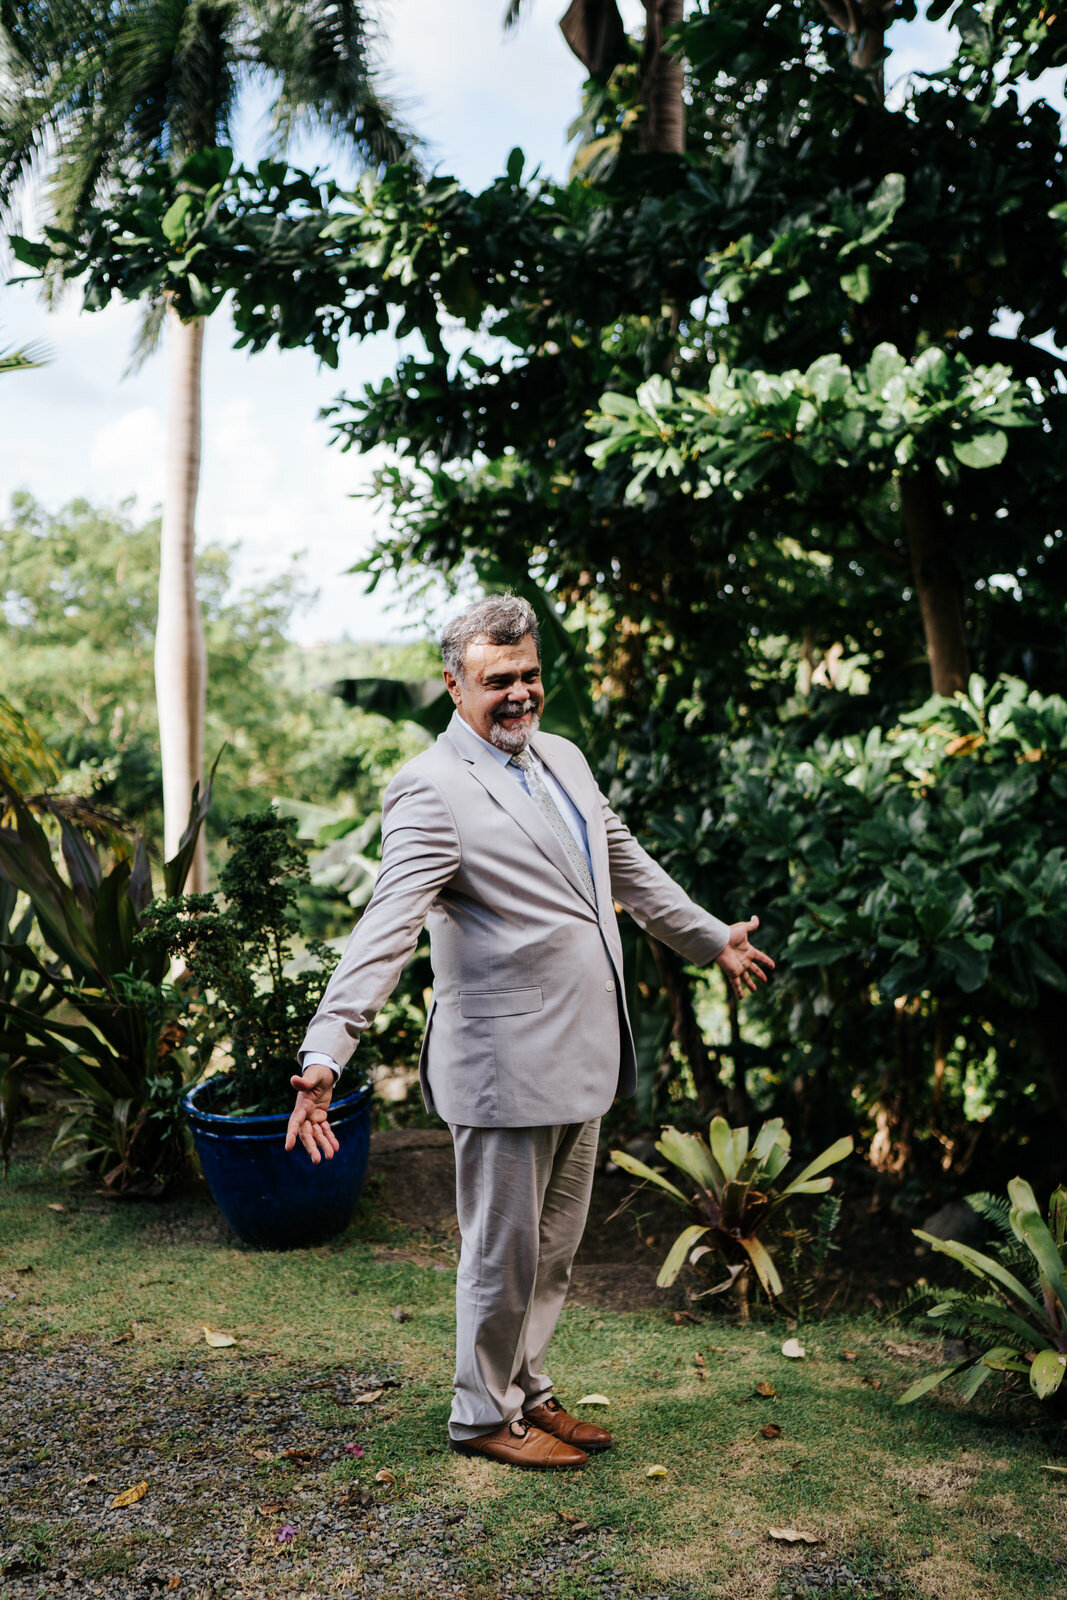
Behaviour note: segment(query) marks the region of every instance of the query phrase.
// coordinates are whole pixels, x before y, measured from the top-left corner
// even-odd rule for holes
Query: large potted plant
[[[195,1004],[208,1006],[229,1043],[230,1062],[191,1090],[183,1101],[205,1177],[222,1214],[241,1239],[255,1247],[280,1249],[319,1244],[341,1231],[351,1219],[365,1180],[370,1132],[370,1087],[358,1077],[354,1091],[332,1102],[331,1121],[341,1145],[332,1160],[314,1164],[301,1146],[286,1153],[283,1140],[294,1097],[289,1083],[298,1047],[328,979],[334,958],[327,945],[312,939],[296,960],[297,894],[308,875],[306,857],[288,822],[269,809],[237,819],[229,830],[230,854],[220,874],[220,893],[186,896],[163,902],[154,910],[147,938],[184,960]],[[364,1063],[372,1045],[360,1049]]]

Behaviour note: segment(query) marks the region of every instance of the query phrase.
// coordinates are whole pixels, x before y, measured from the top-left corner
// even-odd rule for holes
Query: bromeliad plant
[[[780,1118],[765,1122],[750,1145],[748,1127],[731,1129],[723,1117],[713,1118],[708,1139],[668,1126],[654,1148],[695,1186],[695,1192],[688,1195],[657,1171],[624,1152],[612,1151],[612,1160],[625,1171],[659,1187],[697,1219],[675,1239],[656,1280],[662,1288],[674,1283],[687,1259],[693,1266],[712,1254],[723,1258],[729,1276],[703,1293],[718,1293],[734,1287],[744,1319],[748,1314],[747,1281],[750,1268],[769,1297],[782,1295],[782,1279],[767,1243],[789,1202],[800,1196],[822,1194],[831,1189],[833,1178],[818,1176],[851,1153],[854,1144],[850,1135],[839,1139],[782,1187],[774,1187],[790,1160],[790,1138]]]
[[[1037,1399],[1067,1396],[1067,1213],[1067,1189],[1061,1186],[1051,1195],[1047,1222],[1043,1219],[1032,1187],[1018,1176],[1008,1184],[1009,1204],[980,1195],[971,1196],[969,1203],[997,1225],[1007,1240],[994,1258],[954,1240],[942,1240],[917,1228],[913,1232],[930,1247],[963,1265],[981,1283],[981,1289],[924,1289],[922,1300],[937,1299],[926,1315],[938,1320],[945,1332],[986,1347],[916,1382],[900,1398],[897,1404],[909,1404],[948,1379],[955,1381],[963,1398],[969,1400],[994,1372],[1025,1375]],[[1023,1282],[1020,1273],[1030,1276],[1032,1287]]]
[[[6,977],[0,988],[0,1051],[12,1065],[51,1070],[65,1098],[67,1116],[52,1146],[63,1170],[95,1169],[114,1194],[161,1193],[186,1164],[186,1140],[180,1112],[181,1094],[211,1052],[211,1029],[205,1016],[179,1025],[180,996],[167,980],[168,958],[139,945],[137,938],[154,895],[145,841],[138,836],[131,846],[113,833],[107,845],[58,807],[50,812],[67,876],[60,869],[51,838],[24,796],[7,784],[2,794],[4,810],[15,826],[0,826],[0,882],[27,897],[44,949],[31,947],[23,928],[0,947]],[[178,894],[185,882],[209,802],[210,784],[202,795],[194,791],[189,823],[176,855],[163,866],[167,894]],[[29,982],[18,986],[11,981],[16,973]]]

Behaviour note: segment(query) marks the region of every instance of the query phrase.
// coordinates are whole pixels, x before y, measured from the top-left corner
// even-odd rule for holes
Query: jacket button
[[[615,992],[615,984],[611,979],[605,982],[604,988],[608,992]]]

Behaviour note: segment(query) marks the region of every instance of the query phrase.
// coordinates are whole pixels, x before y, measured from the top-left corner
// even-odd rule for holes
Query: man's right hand
[[[291,1076],[291,1085],[298,1091],[294,1110],[289,1119],[285,1142],[285,1151],[292,1151],[298,1138],[313,1162],[318,1165],[323,1155],[330,1160],[339,1148],[339,1142],[327,1119],[335,1081],[333,1073],[326,1064],[320,1062],[308,1067],[302,1074]]]

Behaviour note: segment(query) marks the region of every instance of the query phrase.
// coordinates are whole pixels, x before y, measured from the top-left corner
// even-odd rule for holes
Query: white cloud
[[[101,487],[119,482],[124,486],[121,498],[135,494],[145,514],[163,500],[166,454],[166,434],[163,416],[156,406],[145,404],[126,412],[99,428],[91,438],[88,451],[88,467]]]

